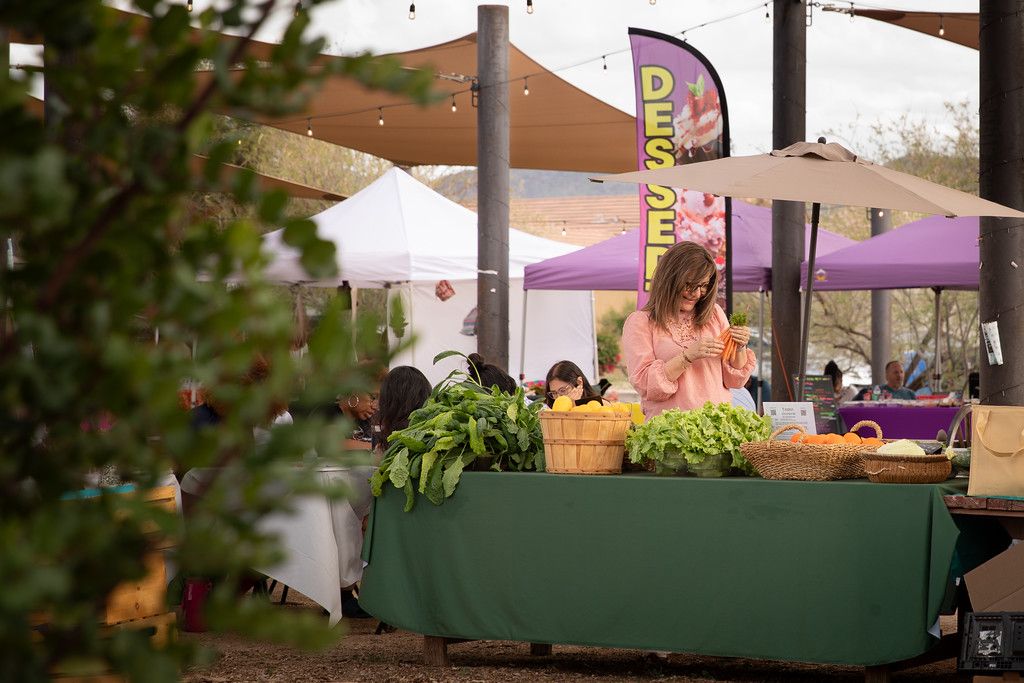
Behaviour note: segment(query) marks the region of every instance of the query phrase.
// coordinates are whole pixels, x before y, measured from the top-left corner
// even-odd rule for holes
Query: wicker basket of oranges
[[[779,479],[821,481],[860,478],[866,477],[861,453],[875,450],[883,443],[880,425],[872,421],[861,421],[854,425],[847,434],[808,435],[799,425],[786,425],[775,430],[767,441],[741,444],[741,451],[765,479]],[[876,433],[875,437],[862,438],[855,432],[862,427],[872,427]],[[790,430],[797,430],[796,434],[788,440],[776,440],[779,436]]]
[[[556,473],[597,474],[615,474],[621,472],[625,446],[625,435],[631,423],[631,406],[627,404],[617,404],[603,405],[596,401],[575,407],[568,397],[558,397],[551,409],[539,413],[544,442],[546,471]]]

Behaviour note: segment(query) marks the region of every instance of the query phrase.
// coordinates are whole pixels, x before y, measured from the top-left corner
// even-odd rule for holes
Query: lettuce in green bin
[[[732,457],[732,466],[740,469],[748,475],[756,475],[756,470],[740,453],[740,445],[752,441],[767,440],[771,432],[770,420],[742,407],[735,407],[727,403],[717,404],[706,402],[702,408],[686,411],[671,409],[651,418],[642,424],[633,426],[625,439],[631,462],[639,463],[645,460],[663,461],[666,451],[681,451],[689,464],[698,464],[708,457],[722,453],[729,453]]]

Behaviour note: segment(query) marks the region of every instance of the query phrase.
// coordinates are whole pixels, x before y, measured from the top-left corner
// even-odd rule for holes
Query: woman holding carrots
[[[704,247],[692,242],[681,242],[669,249],[660,259],[652,281],[650,298],[642,309],[631,314],[624,323],[622,342],[630,381],[639,393],[643,412],[649,418],[671,408],[686,410],[702,406],[705,402],[728,403],[732,400],[731,388],[743,388],[754,367],[756,357],[747,347],[750,335],[748,328],[742,324],[730,325],[722,309],[715,302],[718,286],[718,273],[712,257]]]

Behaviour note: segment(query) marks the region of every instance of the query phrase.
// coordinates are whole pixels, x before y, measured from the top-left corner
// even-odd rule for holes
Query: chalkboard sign
[[[805,401],[810,401],[814,406],[817,429],[818,434],[835,433],[839,432],[839,417],[835,397],[832,378],[827,375],[806,375],[804,379],[803,395]],[[794,377],[794,385],[799,381]]]

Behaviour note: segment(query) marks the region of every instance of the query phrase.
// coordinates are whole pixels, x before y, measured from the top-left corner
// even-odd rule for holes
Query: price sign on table
[[[818,434],[835,433],[839,432],[838,413],[832,379],[826,375],[806,375],[804,379],[803,395],[805,400],[811,402],[814,407],[817,430]],[[794,377],[794,384],[798,381]]]

